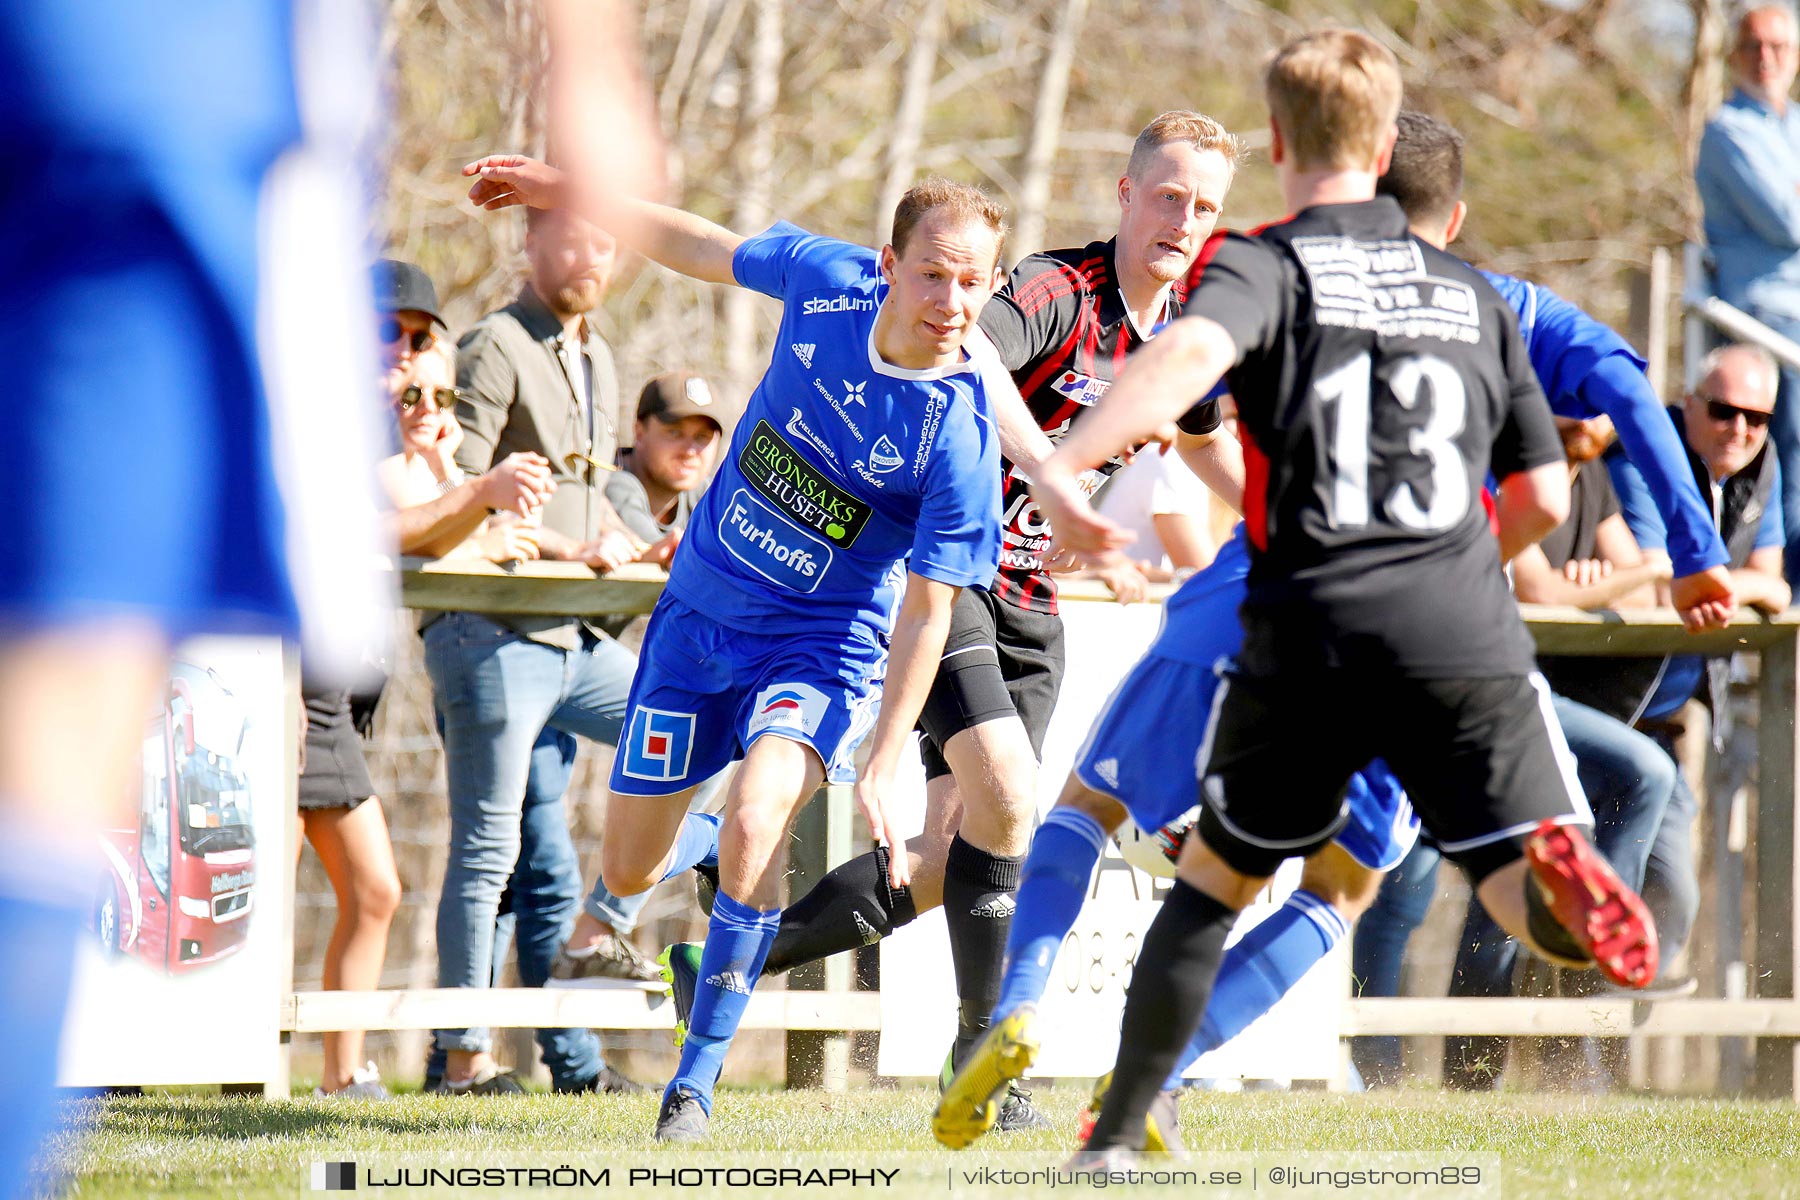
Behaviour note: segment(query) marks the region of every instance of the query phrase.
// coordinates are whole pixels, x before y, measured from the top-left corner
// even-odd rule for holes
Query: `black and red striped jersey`
[[[1033,415],[1051,441],[1059,441],[1079,417],[1108,391],[1129,353],[1156,331],[1135,326],[1116,280],[1113,239],[1075,248],[1042,252],[1024,259],[983,311],[979,324],[998,350]],[[1029,481],[1009,462],[1004,464],[1002,554],[992,591],[1002,599],[1027,610],[1054,614],[1057,610],[1055,583],[1042,566],[1052,533],[1030,496]],[[1208,432],[1220,423],[1216,402],[1183,418],[1189,432]],[[1179,316],[1186,293],[1185,281],[1172,284],[1162,321]],[[1083,479],[1091,492],[1123,463],[1116,458]]]
[[[1468,264],[1411,236],[1399,205],[1384,196],[1365,203],[1318,205],[1251,235],[1230,235],[1212,257],[1186,308],[1223,326],[1237,347],[1238,361],[1225,375],[1237,405],[1246,465],[1245,516],[1253,551],[1243,616],[1247,635],[1241,660],[1252,674],[1313,670],[1326,666],[1399,672],[1419,678],[1481,678],[1532,671],[1534,650],[1508,591],[1481,498],[1487,479],[1563,461],[1562,445],[1509,306]]]

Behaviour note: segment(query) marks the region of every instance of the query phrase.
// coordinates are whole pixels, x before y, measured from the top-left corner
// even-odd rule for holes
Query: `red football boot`
[[[1553,916],[1589,953],[1604,977],[1625,988],[1644,988],[1657,976],[1659,949],[1655,926],[1642,899],[1627,887],[1587,839],[1577,831],[1545,819],[1527,839],[1524,849],[1530,872]]]

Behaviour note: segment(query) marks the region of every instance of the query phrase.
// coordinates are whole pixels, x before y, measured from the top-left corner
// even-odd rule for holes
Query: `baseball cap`
[[[717,399],[706,380],[697,374],[686,372],[670,372],[652,378],[641,392],[637,408],[637,420],[655,417],[666,423],[672,423],[690,416],[699,416],[711,421],[723,431],[726,423],[723,404]]]
[[[375,307],[378,313],[387,314],[404,310],[413,310],[426,313],[439,325],[448,326],[439,313],[436,289],[427,274],[415,264],[393,259],[380,259],[372,266],[371,277]]]

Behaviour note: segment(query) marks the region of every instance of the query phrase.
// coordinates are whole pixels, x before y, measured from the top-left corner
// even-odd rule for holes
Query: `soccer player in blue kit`
[[[719,881],[678,1072],[668,1085],[655,1130],[659,1141],[693,1141],[706,1137],[719,1069],[777,929],[787,833],[792,817],[823,781],[850,782],[855,748],[873,727],[874,741],[855,793],[876,840],[892,843],[885,796],[937,665],[957,590],[991,580],[1000,552],[997,398],[1010,401],[1006,416],[1037,432],[990,345],[972,337],[980,311],[1001,280],[1002,210],[975,188],[934,179],[909,190],[897,207],[891,244],[878,253],[780,224],[749,240],[686,212],[638,201],[597,216],[624,243],[684,275],[753,288],[784,302],[774,356],[694,517],[644,638],[624,739],[615,762],[601,873],[615,894],[634,894],[695,865],[712,866]],[[567,197],[560,171],[510,155],[470,164],[477,204],[558,207]],[[686,813],[693,787],[739,756],[743,758],[720,817]],[[907,856],[895,855],[889,868],[894,886],[906,884]]]

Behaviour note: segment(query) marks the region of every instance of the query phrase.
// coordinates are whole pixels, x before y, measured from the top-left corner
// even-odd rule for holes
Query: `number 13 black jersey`
[[[1186,311],[1216,321],[1232,335],[1240,358],[1227,377],[1238,404],[1246,464],[1246,520],[1254,551],[1245,606],[1244,669],[1256,674],[1335,667],[1391,671],[1418,678],[1475,678],[1529,673],[1534,651],[1502,575],[1482,493],[1490,471],[1498,478],[1563,459],[1562,446],[1509,307],[1468,264],[1411,236],[1398,204],[1386,197],[1361,203],[1316,206],[1252,236],[1230,235],[1210,262]]]

